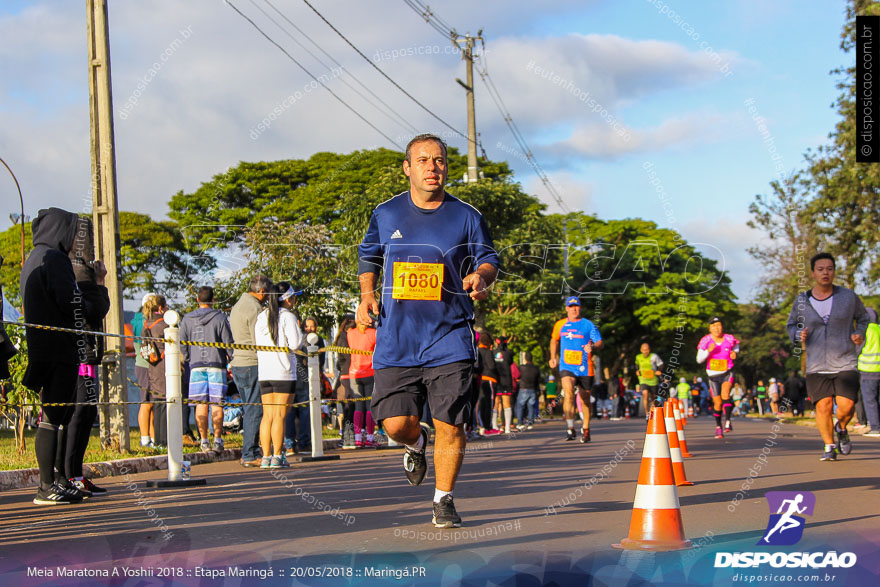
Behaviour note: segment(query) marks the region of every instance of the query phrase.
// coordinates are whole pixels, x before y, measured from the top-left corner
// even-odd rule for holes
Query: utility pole
[[[568,220],[568,215],[563,217],[563,228],[564,252],[564,272],[563,283],[565,284],[563,287],[563,298],[568,296],[569,261],[569,253],[568,232],[567,228]]]
[[[88,48],[91,137],[91,181],[96,258],[102,259],[109,271],[104,281],[108,289],[111,305],[105,320],[105,332],[122,333],[124,325],[121,289],[119,278],[121,268],[117,252],[120,246],[116,183],[115,151],[110,66],[109,31],[106,0],[86,0]],[[123,339],[107,336],[103,366],[101,400],[112,402],[128,401],[125,347]],[[130,449],[128,410],[122,405],[101,406],[100,434],[102,445],[125,451]]]
[[[473,49],[476,40],[482,40],[481,29],[474,38],[467,33],[464,37],[458,36],[453,37],[453,42],[462,52],[462,57],[466,62],[466,83],[457,78],[456,80],[466,91],[468,126],[468,158],[467,183],[478,182],[479,174],[477,158],[477,146],[475,116],[473,70]],[[464,40],[464,48],[460,44],[460,40]]]

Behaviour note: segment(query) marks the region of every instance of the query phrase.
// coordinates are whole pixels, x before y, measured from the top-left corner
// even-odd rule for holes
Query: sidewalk
[[[110,461],[87,463],[83,466],[84,476],[92,479],[116,476],[124,474],[142,473],[167,469],[167,455],[157,455],[153,456],[130,458]],[[0,491],[36,487],[39,483],[39,470],[35,468],[0,471]],[[197,452],[184,454],[184,458],[190,461],[193,466],[207,463],[239,460],[241,456],[241,448],[230,448],[219,453],[209,452]],[[325,453],[335,450],[338,445],[338,439],[325,439],[323,448]]]

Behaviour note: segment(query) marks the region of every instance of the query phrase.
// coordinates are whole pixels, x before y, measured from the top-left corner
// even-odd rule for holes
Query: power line
[[[423,18],[425,21],[442,35],[447,38],[455,39],[459,34],[451,27],[444,22],[435,14],[431,11],[429,6],[423,4],[417,0],[404,0],[404,2]]]
[[[361,51],[350,41],[331,23],[307,0],[303,0],[307,6],[308,6],[339,36],[366,61],[384,77],[409,98],[442,124],[463,138],[467,139],[467,135],[456,129],[415,98],[408,92],[390,77]]]
[[[263,1],[277,13],[292,27],[310,42],[337,66],[339,70],[345,72],[367,92],[382,104],[388,111],[383,110],[344,79],[340,77],[340,81],[350,88],[382,114],[401,126],[408,132],[417,133],[416,127],[398,113],[346,68],[319,45],[283,13],[268,0]],[[304,50],[324,67],[331,68],[257,5],[254,0],[250,0],[252,4]],[[395,121],[391,116],[398,118]]]
[[[484,59],[484,63],[482,71],[478,69],[478,73],[489,91],[490,96],[493,100],[527,160],[531,165],[549,193],[563,211],[567,213],[571,211],[550,181],[548,177],[534,156],[523,135],[507,110],[500,93],[489,75]]]
[[[326,90],[337,100],[364,122],[385,138],[393,145],[403,151],[403,147],[399,145],[392,139],[358,112],[321,81],[299,62],[292,55],[273,39],[249,17],[243,13],[229,0],[224,0],[232,9],[251,24],[260,34],[281,51],[294,63],[309,76]]]
[[[524,155],[551,196],[565,213],[571,212],[534,156],[524,137],[504,104],[501,94],[489,76],[485,56],[485,43],[481,38],[483,63],[482,71],[478,68],[478,72],[489,92],[488,92],[518,144]],[[447,24],[426,5],[422,4],[419,0],[403,0],[406,4],[442,35],[451,39],[454,43],[459,35],[454,28]]]

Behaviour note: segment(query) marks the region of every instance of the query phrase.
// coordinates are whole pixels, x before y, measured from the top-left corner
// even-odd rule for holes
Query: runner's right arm
[[[361,324],[372,325],[373,321],[369,314],[379,315],[379,306],[375,296],[375,290],[378,277],[377,274],[370,272],[359,274],[359,281],[361,292],[361,301],[358,307],[356,315],[356,321]]]

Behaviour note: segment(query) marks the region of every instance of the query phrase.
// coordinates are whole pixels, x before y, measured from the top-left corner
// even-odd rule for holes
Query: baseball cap
[[[701,383],[703,381],[701,377],[698,377],[697,379],[698,383]]]
[[[721,322],[721,319],[717,316],[713,316],[709,319],[708,323],[709,325],[713,324],[717,322]]]
[[[581,305],[578,297],[576,296],[571,296],[566,299],[565,304],[566,307],[573,306],[579,306]]]
[[[685,383],[686,382],[686,378],[685,377],[681,377],[680,380],[681,383]]]
[[[770,383],[774,383],[776,382],[776,378],[772,378],[768,381],[770,381]]]

